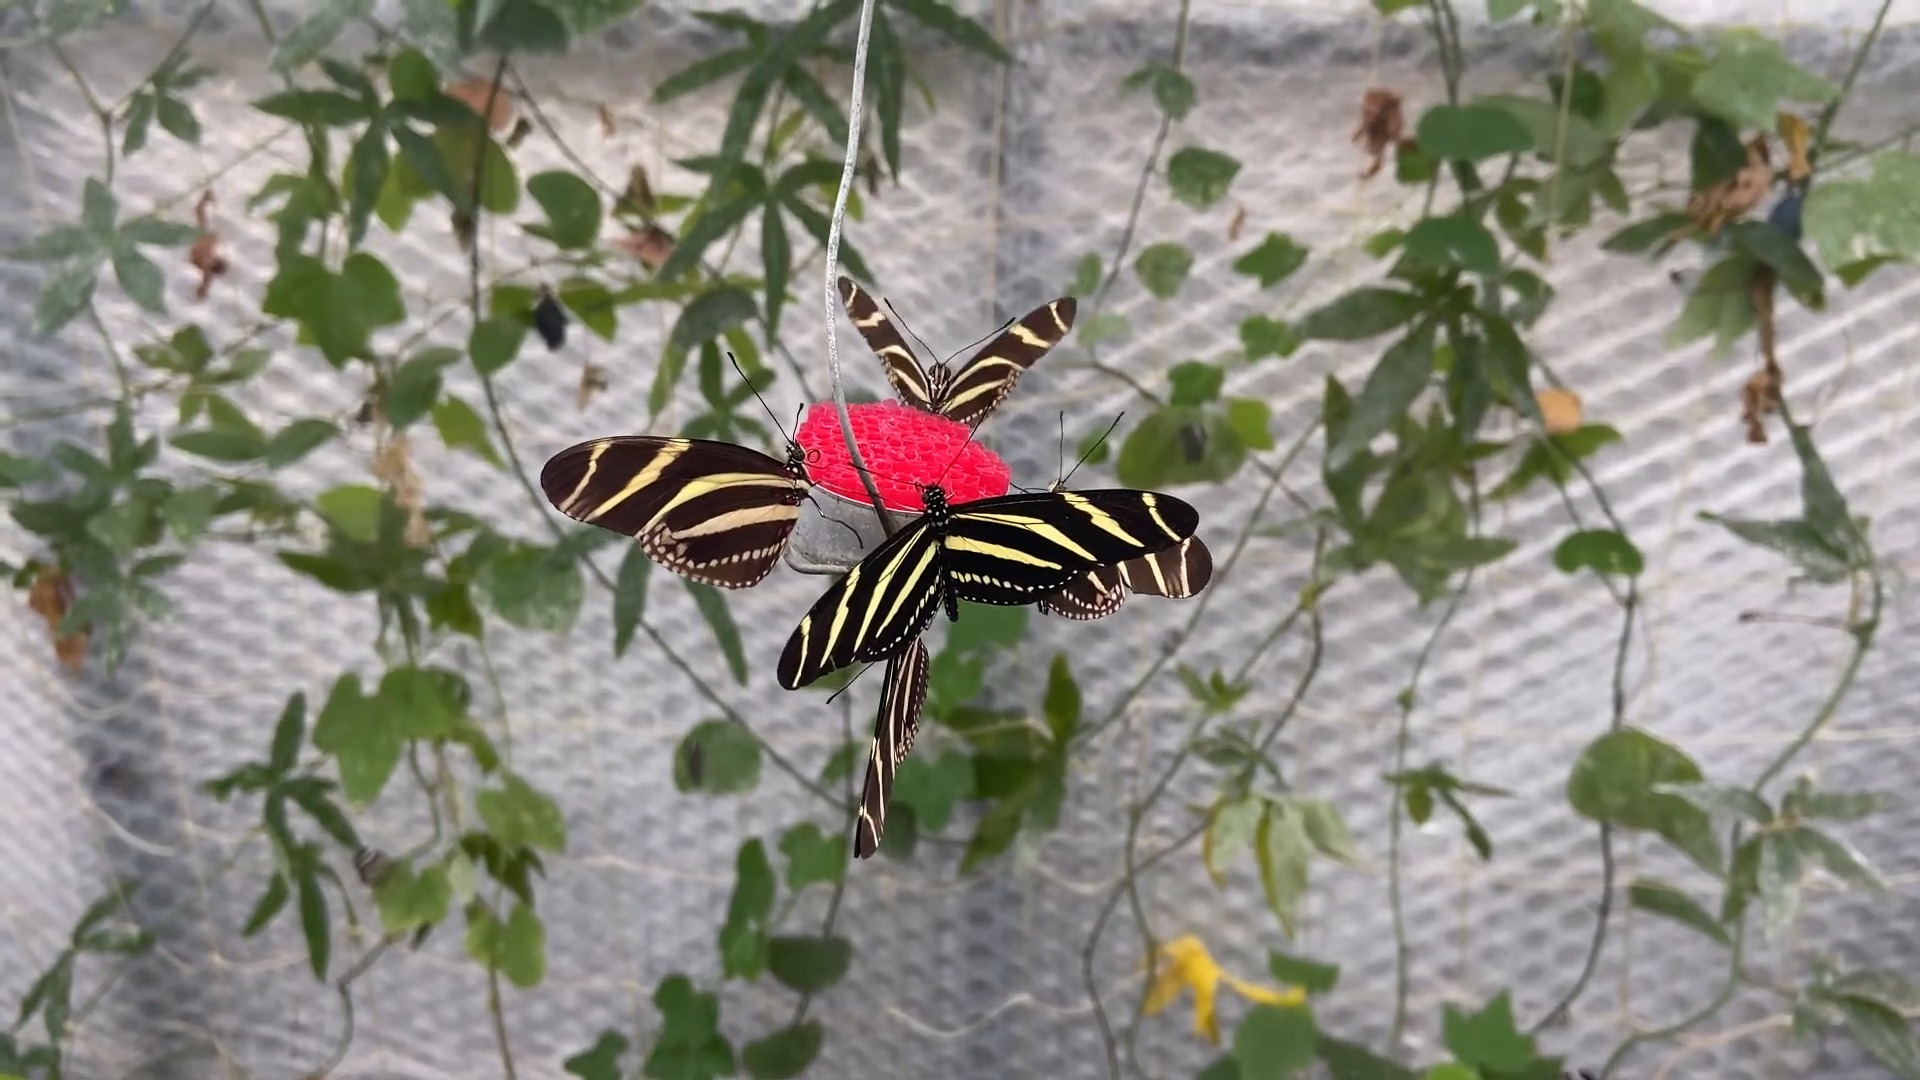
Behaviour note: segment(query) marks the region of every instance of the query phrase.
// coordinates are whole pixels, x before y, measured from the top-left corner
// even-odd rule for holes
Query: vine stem
[[[1118,277],[1134,237],[1148,187],[1157,171],[1159,158],[1174,121],[1164,110],[1146,160],[1141,170],[1125,224],[1110,267],[1092,299],[1090,316],[1099,312]],[[1176,18],[1171,68],[1176,74],[1183,72],[1189,32],[1191,0],[1180,0]]]
[[[848,113],[848,130],[842,171],[831,216],[825,254],[823,305],[831,388],[838,420],[852,466],[860,478],[884,530],[891,535],[895,526],[860,452],[853,433],[840,362],[837,329],[837,288],[838,258],[848,198],[856,170],[864,106],[863,100],[875,0],[863,0],[859,20]]]
[[[1852,91],[1864,67],[1865,60],[1882,32],[1893,0],[1882,0],[1875,17],[1860,47],[1856,50],[1833,101],[1822,112],[1810,144],[1811,150],[1816,153],[1824,147],[1834,123]]]

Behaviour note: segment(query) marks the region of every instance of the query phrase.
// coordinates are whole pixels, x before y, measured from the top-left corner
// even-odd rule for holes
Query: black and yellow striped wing
[[[886,813],[898,768],[913,746],[928,685],[929,655],[923,640],[916,638],[906,651],[888,660],[857,820],[854,845],[855,858],[869,858],[876,851],[884,835]]]
[[[780,685],[793,690],[850,663],[877,661],[900,653],[928,626],[942,602],[962,600],[999,605],[1036,604],[1096,567],[1115,564],[1172,547],[1193,534],[1199,518],[1191,505],[1165,494],[1127,489],[1019,493],[947,507],[938,488],[927,489],[928,512],[888,538],[819,598],[790,637],[777,667]]]
[[[546,463],[540,480],[548,500],[566,516],[636,538],[650,557],[673,572],[702,583],[727,588],[754,586],[769,574],[784,549],[810,487],[799,448],[793,446],[785,463],[750,448],[717,441],[647,436],[626,436],[591,440],[562,450]]]
[[[901,333],[874,298],[843,276],[838,286],[851,321],[882,363],[887,377],[904,402],[975,428],[1007,397],[1020,375],[1067,336],[1073,325],[1078,305],[1072,297],[1061,297],[1027,313],[977,351],[956,370],[940,362],[929,371],[921,366]]]
[[[1127,593],[1181,599],[1191,597],[1206,588],[1214,569],[1210,551],[1198,537],[1190,537],[1173,547],[1116,565],[1097,568],[1039,604],[1041,612],[1078,620],[1095,620],[1111,614],[1121,606]]]

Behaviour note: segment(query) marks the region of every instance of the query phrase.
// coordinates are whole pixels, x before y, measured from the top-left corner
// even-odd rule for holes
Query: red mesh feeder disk
[[[971,431],[966,425],[893,401],[849,405],[849,415],[856,442],[882,500],[890,511],[918,516],[925,509],[916,484],[939,484],[952,504],[1005,495],[1010,487],[1010,467],[989,449],[970,439]],[[869,505],[870,497],[851,462],[832,402],[812,404],[796,432],[796,440],[807,453],[806,473],[815,486],[851,502]]]

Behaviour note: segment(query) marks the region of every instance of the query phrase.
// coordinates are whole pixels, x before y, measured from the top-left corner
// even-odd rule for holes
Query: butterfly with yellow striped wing
[[[920,710],[926,698],[929,676],[929,653],[923,641],[917,636],[906,650],[888,659],[857,819],[854,844],[854,857],[864,860],[875,853],[884,835],[886,813],[898,768],[912,748],[917,734]]]
[[[941,487],[922,486],[925,513],[897,531],[826,590],[801,621],[784,648],[776,673],[783,688],[797,689],[842,666],[890,658],[908,649],[943,606],[948,618],[957,622],[959,600],[998,605],[1039,603],[1091,570],[1171,548],[1194,534],[1199,515],[1188,503],[1161,493],[1128,489],[1016,493],[949,506]]]
[[[1039,612],[1082,621],[1102,618],[1118,610],[1128,593],[1182,599],[1195,595],[1209,584],[1214,566],[1209,548],[1196,536],[1156,553],[1114,565],[1098,568],[1037,604]]]
[[[586,441],[558,452],[544,466],[540,484],[549,501],[568,517],[636,538],[648,556],[674,573],[701,583],[727,588],[748,588],[768,576],[784,550],[811,487],[805,468],[806,452],[790,441],[786,461],[732,443],[675,437],[623,436]]]
[[[1007,396],[1021,375],[1070,333],[1076,314],[1076,301],[1070,297],[1060,297],[1024,315],[978,350],[956,370],[941,361],[928,368],[922,367],[900,331],[875,299],[847,277],[840,277],[837,284],[851,322],[883,364],[886,376],[905,403],[976,428]]]

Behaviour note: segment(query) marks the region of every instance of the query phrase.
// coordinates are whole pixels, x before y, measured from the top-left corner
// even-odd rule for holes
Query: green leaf
[[[635,631],[644,612],[650,571],[652,565],[643,548],[636,544],[629,549],[622,562],[617,575],[613,600],[614,656],[621,657],[631,643]]]
[[[199,430],[185,432],[174,436],[169,440],[175,447],[185,452],[218,461],[239,462],[256,460],[266,453],[266,441],[257,431],[247,432],[228,430]]]
[[[277,74],[288,73],[310,62],[328,47],[343,31],[349,23],[365,17],[372,12],[372,0],[324,0],[302,22],[279,38],[269,59],[270,70]]]
[[[1514,1024],[1509,993],[1503,991],[1475,1013],[1463,1013],[1450,1004],[1444,1007],[1443,1028],[1445,1046],[1462,1063],[1485,1071],[1505,1074],[1518,1073],[1535,1060],[1534,1040],[1519,1033]]]
[[[1295,325],[1299,334],[1305,340],[1355,341],[1378,336],[1409,322],[1423,309],[1424,303],[1419,296],[1398,290],[1378,287],[1362,287],[1350,291],[1308,314]]]
[[[718,937],[723,971],[727,977],[755,979],[766,966],[768,949],[766,934],[776,887],[775,877],[762,842],[756,838],[743,843],[737,858],[735,885],[729,902],[727,918]]]
[[[527,324],[521,319],[495,316],[475,323],[470,333],[468,350],[476,370],[483,376],[490,376],[502,370],[518,356],[526,334]]]
[[[1726,518],[1702,511],[1699,518],[1721,525],[1744,541],[1783,555],[1807,572],[1808,577],[1817,582],[1836,583],[1845,580],[1851,570],[1851,563],[1844,554],[1833,549],[1815,529],[1802,520],[1762,521]]]
[[[330,964],[331,930],[329,912],[316,867],[318,856],[310,846],[302,849],[302,856],[294,861],[295,887],[298,914],[307,948],[310,967],[316,978],[324,980]]]
[[[276,470],[295,463],[340,434],[339,428],[330,422],[316,418],[307,418],[292,422],[266,442],[262,456],[267,466]]]
[[[1274,950],[1269,952],[1269,970],[1275,979],[1284,984],[1297,987],[1311,994],[1324,993],[1333,989],[1339,978],[1341,967],[1337,964],[1328,964]]]
[[[793,826],[783,834],[777,847],[788,860],[787,879],[789,891],[796,893],[811,884],[837,882],[844,876],[846,864],[846,845],[828,836],[814,823],[806,822]]]
[[[930,762],[924,752],[901,763],[898,769],[891,802],[910,807],[921,828],[930,833],[943,831],[951,817],[954,806],[960,801],[971,796],[974,790],[974,771],[971,759],[963,753],[949,749]],[[844,844],[835,848],[844,851]]]
[[[1282,1080],[1306,1069],[1318,1060],[1317,1044],[1318,1030],[1312,1010],[1304,1005],[1291,1006],[1257,1005],[1249,1009],[1235,1032],[1232,1045],[1232,1056],[1237,1063],[1241,1080]]]
[[[753,734],[737,724],[718,719],[703,721],[692,728],[675,749],[674,780],[676,788],[683,793],[699,791],[710,795],[745,794],[757,786],[761,768],[761,748]]]
[[[132,243],[123,241],[113,245],[111,259],[116,278],[127,295],[141,307],[151,312],[164,314],[166,308],[164,300],[165,280],[164,274],[156,264],[138,251]]]
[[[1260,244],[1234,262],[1232,267],[1235,272],[1255,278],[1263,289],[1272,287],[1290,277],[1304,265],[1310,254],[1309,249],[1298,244],[1290,235],[1270,232]]]
[[[161,517],[182,544],[189,544],[204,534],[211,522],[222,496],[220,490],[208,485],[177,489],[161,506]]]
[[[367,227],[391,169],[392,161],[387,142],[387,127],[383,120],[375,120],[365,130],[351,149],[348,170],[350,204],[348,242],[350,247],[358,247],[364,238]]]
[[[1439,267],[1454,267],[1470,273],[1491,274],[1498,272],[1500,264],[1499,246],[1493,234],[1480,222],[1464,214],[1458,213],[1444,216],[1423,218],[1408,231],[1402,244],[1409,255]]]
[[[1352,410],[1327,453],[1326,468],[1334,472],[1342,469],[1370,445],[1375,437],[1388,430],[1403,417],[1431,379],[1435,358],[1434,339],[1431,324],[1423,324],[1386,350],[1353,403]]]
[[[1920,259],[1920,158],[1899,150],[1884,150],[1871,157],[1869,175],[1860,179],[1824,179],[1808,194],[1802,220],[1806,240],[1816,248],[1827,267],[1835,269],[1884,257]]]
[[[1629,899],[1632,906],[1672,920],[1695,930],[1725,947],[1731,947],[1732,940],[1728,928],[1677,887],[1654,879],[1640,878],[1629,887]]]
[[[1416,136],[1419,147],[1437,158],[1475,162],[1498,156],[1525,152],[1536,149],[1532,136],[1525,125],[1508,110],[1496,106],[1480,104],[1463,106],[1437,105],[1429,109],[1419,121]]]
[[[753,1080],[785,1080],[800,1075],[816,1058],[823,1040],[823,1031],[818,1021],[807,1020],[747,1043],[742,1047],[741,1060]],[[925,0],[934,4],[938,0]]]
[[[1168,183],[1175,199],[1196,209],[1206,209],[1223,199],[1241,167],[1240,161],[1226,153],[1198,147],[1186,147],[1173,154],[1167,165]]]
[[[381,511],[385,498],[381,491],[364,485],[343,485],[324,492],[316,498],[316,509],[338,531],[352,540],[364,543],[373,543],[378,539]]]
[[[1751,283],[1755,264],[1752,256],[1736,251],[1719,260],[1702,272],[1678,319],[1665,337],[1666,346],[1676,349],[1701,339],[1711,337],[1714,343],[1712,354],[1717,360],[1730,354],[1733,344],[1755,327],[1756,317],[1751,297]]]
[[[1708,870],[1717,872],[1721,862],[1719,843],[1707,814],[1677,796],[1656,792],[1657,784],[1694,783],[1703,779],[1698,766],[1680,750],[1639,729],[1629,728],[1601,736],[1585,749],[1573,768],[1567,787],[1568,800],[1576,812],[1589,819],[1627,828],[1648,830],[1662,836]]]
[[[1252,362],[1266,356],[1288,357],[1292,355],[1302,343],[1294,329],[1286,323],[1263,316],[1256,315],[1243,320],[1240,326],[1240,339],[1248,361]]]
[[[553,8],[534,0],[501,0],[492,17],[477,36],[476,43],[483,48],[504,53],[564,53],[571,42],[567,27]]]
[[[333,365],[341,368],[348,360],[366,353],[373,328],[403,321],[405,314],[397,280],[384,263],[365,251],[350,255],[337,275],[313,257],[293,252],[282,256],[276,276],[269,282],[262,309],[266,314],[295,319]]]
[[[1135,259],[1135,272],[1148,291],[1160,299],[1170,299],[1179,292],[1192,267],[1193,257],[1191,251],[1184,246],[1174,242],[1162,242],[1147,246]]]
[[[1056,653],[1050,668],[1043,699],[1043,713],[1056,746],[1065,746],[1080,725],[1082,703],[1080,690],[1074,679],[1069,661],[1065,653]]]
[[[417,875],[409,864],[399,861],[374,888],[382,929],[389,934],[398,934],[438,923],[447,916],[452,900],[453,891],[445,866],[430,866]]]
[[[1257,828],[1255,839],[1255,853],[1264,892],[1269,906],[1281,923],[1283,930],[1291,938],[1296,932],[1299,905],[1307,889],[1309,868],[1313,847],[1302,816],[1281,805],[1269,804]]]
[[[1909,1020],[1903,1014],[1880,1003],[1853,997],[1842,997],[1838,1003],[1849,1032],[1860,1045],[1876,1058],[1904,1078],[1920,1077],[1920,1042],[1916,1042]]]
[[[748,668],[739,631],[731,615],[725,595],[715,587],[683,579],[683,583],[694,600],[697,608],[713,633],[737,682],[745,686],[748,676]]]
[[[45,280],[35,306],[34,335],[45,336],[63,328],[83,311],[91,301],[96,287],[100,262],[94,258],[84,258],[59,265]]]
[[[1217,400],[1225,378],[1225,371],[1218,365],[1195,361],[1187,361],[1171,367],[1168,372],[1171,393],[1169,403],[1175,406],[1198,406]]]
[[[303,692],[291,695],[275,725],[268,758],[268,766],[272,771],[282,774],[289,772],[296,763],[298,752],[305,735],[307,701]]]
[[[780,312],[786,300],[786,294],[791,276],[792,253],[786,230],[777,205],[769,202],[765,210],[762,221],[762,254],[766,285],[766,320],[768,337],[776,337]]]
[[[1420,1075],[1390,1060],[1378,1056],[1363,1046],[1321,1034],[1317,1046],[1319,1054],[1328,1067],[1332,1080],[1420,1080]]]
[[[1782,283],[1794,294],[1817,294],[1823,286],[1823,276],[1802,250],[1796,240],[1770,222],[1756,221],[1733,222],[1722,233],[1735,248],[1747,252],[1755,261],[1773,269]]]
[[[332,90],[289,90],[252,102],[253,108],[264,113],[299,123],[332,127],[353,125],[369,120],[373,115],[374,104]]]
[[[253,937],[273,921],[284,908],[291,895],[285,876],[276,873],[269,881],[267,886],[251,911],[242,929],[243,937]]]
[[[717,994],[696,991],[686,975],[675,973],[662,980],[652,998],[662,1017],[661,1031],[643,1065],[643,1075],[654,1080],[709,1080],[734,1075],[735,1063],[731,1043],[718,1031],[719,1003]]]
[[[1014,58],[977,20],[962,14],[944,0],[888,0],[893,7],[958,45],[969,49],[1002,64],[1011,63]]]
[[[1829,546],[1848,555],[1850,564],[1859,569],[1867,569],[1871,553],[1806,426],[1789,423],[1789,436],[1802,468],[1801,494],[1804,518]]]
[[[339,767],[343,791],[349,800],[365,807],[377,797],[399,762],[403,743],[402,732],[378,699],[364,694],[358,675],[346,674],[336,680],[314,726],[312,738],[315,748],[334,757]]]
[[[1122,93],[1130,93],[1142,87],[1150,87],[1156,105],[1171,122],[1183,121],[1194,105],[1197,95],[1193,82],[1185,74],[1157,61],[1135,71],[1122,82]]]
[[[482,789],[475,794],[476,809],[481,819],[499,842],[507,848],[532,847],[559,853],[566,851],[567,832],[563,814],[552,798],[535,788],[518,775],[510,773],[505,776],[502,788]]]
[[[1832,100],[1837,91],[1833,85],[1793,63],[1776,41],[1751,30],[1730,30],[1716,33],[1717,45],[1714,56],[1692,84],[1691,94],[1699,105],[1740,129],[1773,129],[1779,104],[1784,101],[1822,104]]]
[[[1251,450],[1271,450],[1275,445],[1270,428],[1271,416],[1270,408],[1266,402],[1258,399],[1235,397],[1226,401],[1226,425],[1243,446]]]
[[[655,88],[651,99],[656,103],[663,103],[711,84],[751,66],[759,56],[757,50],[751,47],[741,47],[698,60],[664,79]]]
[[[483,906],[475,905],[469,909],[465,946],[470,957],[490,970],[497,970],[518,987],[529,988],[538,985],[545,976],[544,928],[537,914],[526,903],[517,901],[507,921],[502,924],[492,911]]]
[[[430,412],[436,429],[444,445],[451,450],[468,449],[497,467],[504,467],[504,463],[490,442],[484,422],[473,408],[457,397],[447,396],[434,405]]]
[[[1677,796],[1711,815],[1742,818],[1754,824],[1765,825],[1773,821],[1773,812],[1764,800],[1749,790],[1701,783],[1668,783],[1656,785],[1655,790],[1660,793]]]
[[[544,237],[566,251],[589,248],[598,237],[603,208],[597,191],[578,175],[565,171],[548,171],[531,176],[526,182],[527,192],[542,208],[548,219]]]
[[[441,371],[450,358],[444,350],[433,349],[422,352],[397,367],[387,390],[385,402],[386,418],[396,428],[404,428],[428,413],[441,390]]]
[[[1627,537],[1614,530],[1580,530],[1569,535],[1556,546],[1553,556],[1554,566],[1565,573],[1574,574],[1583,569],[1590,569],[1603,576],[1618,575],[1635,577],[1644,571],[1644,557]]]
[[[577,619],[584,600],[584,580],[578,563],[570,554],[558,548],[519,545],[483,565],[478,582],[500,616],[517,628],[565,633]]]
[[[851,963],[852,951],[851,943],[844,937],[811,937],[777,936],[770,939],[768,951],[768,971],[785,986],[798,992],[814,993],[836,984],[844,977]]]
[[[609,1030],[602,1033],[591,1048],[564,1060],[562,1064],[564,1071],[583,1080],[622,1080],[620,1059],[629,1048],[629,1042],[625,1036],[617,1032]]]
[[[1790,837],[1803,856],[1821,864],[1831,874],[1850,885],[1878,892],[1886,891],[1886,882],[1858,850],[1845,841],[1818,830],[1803,826],[1782,835]]]

